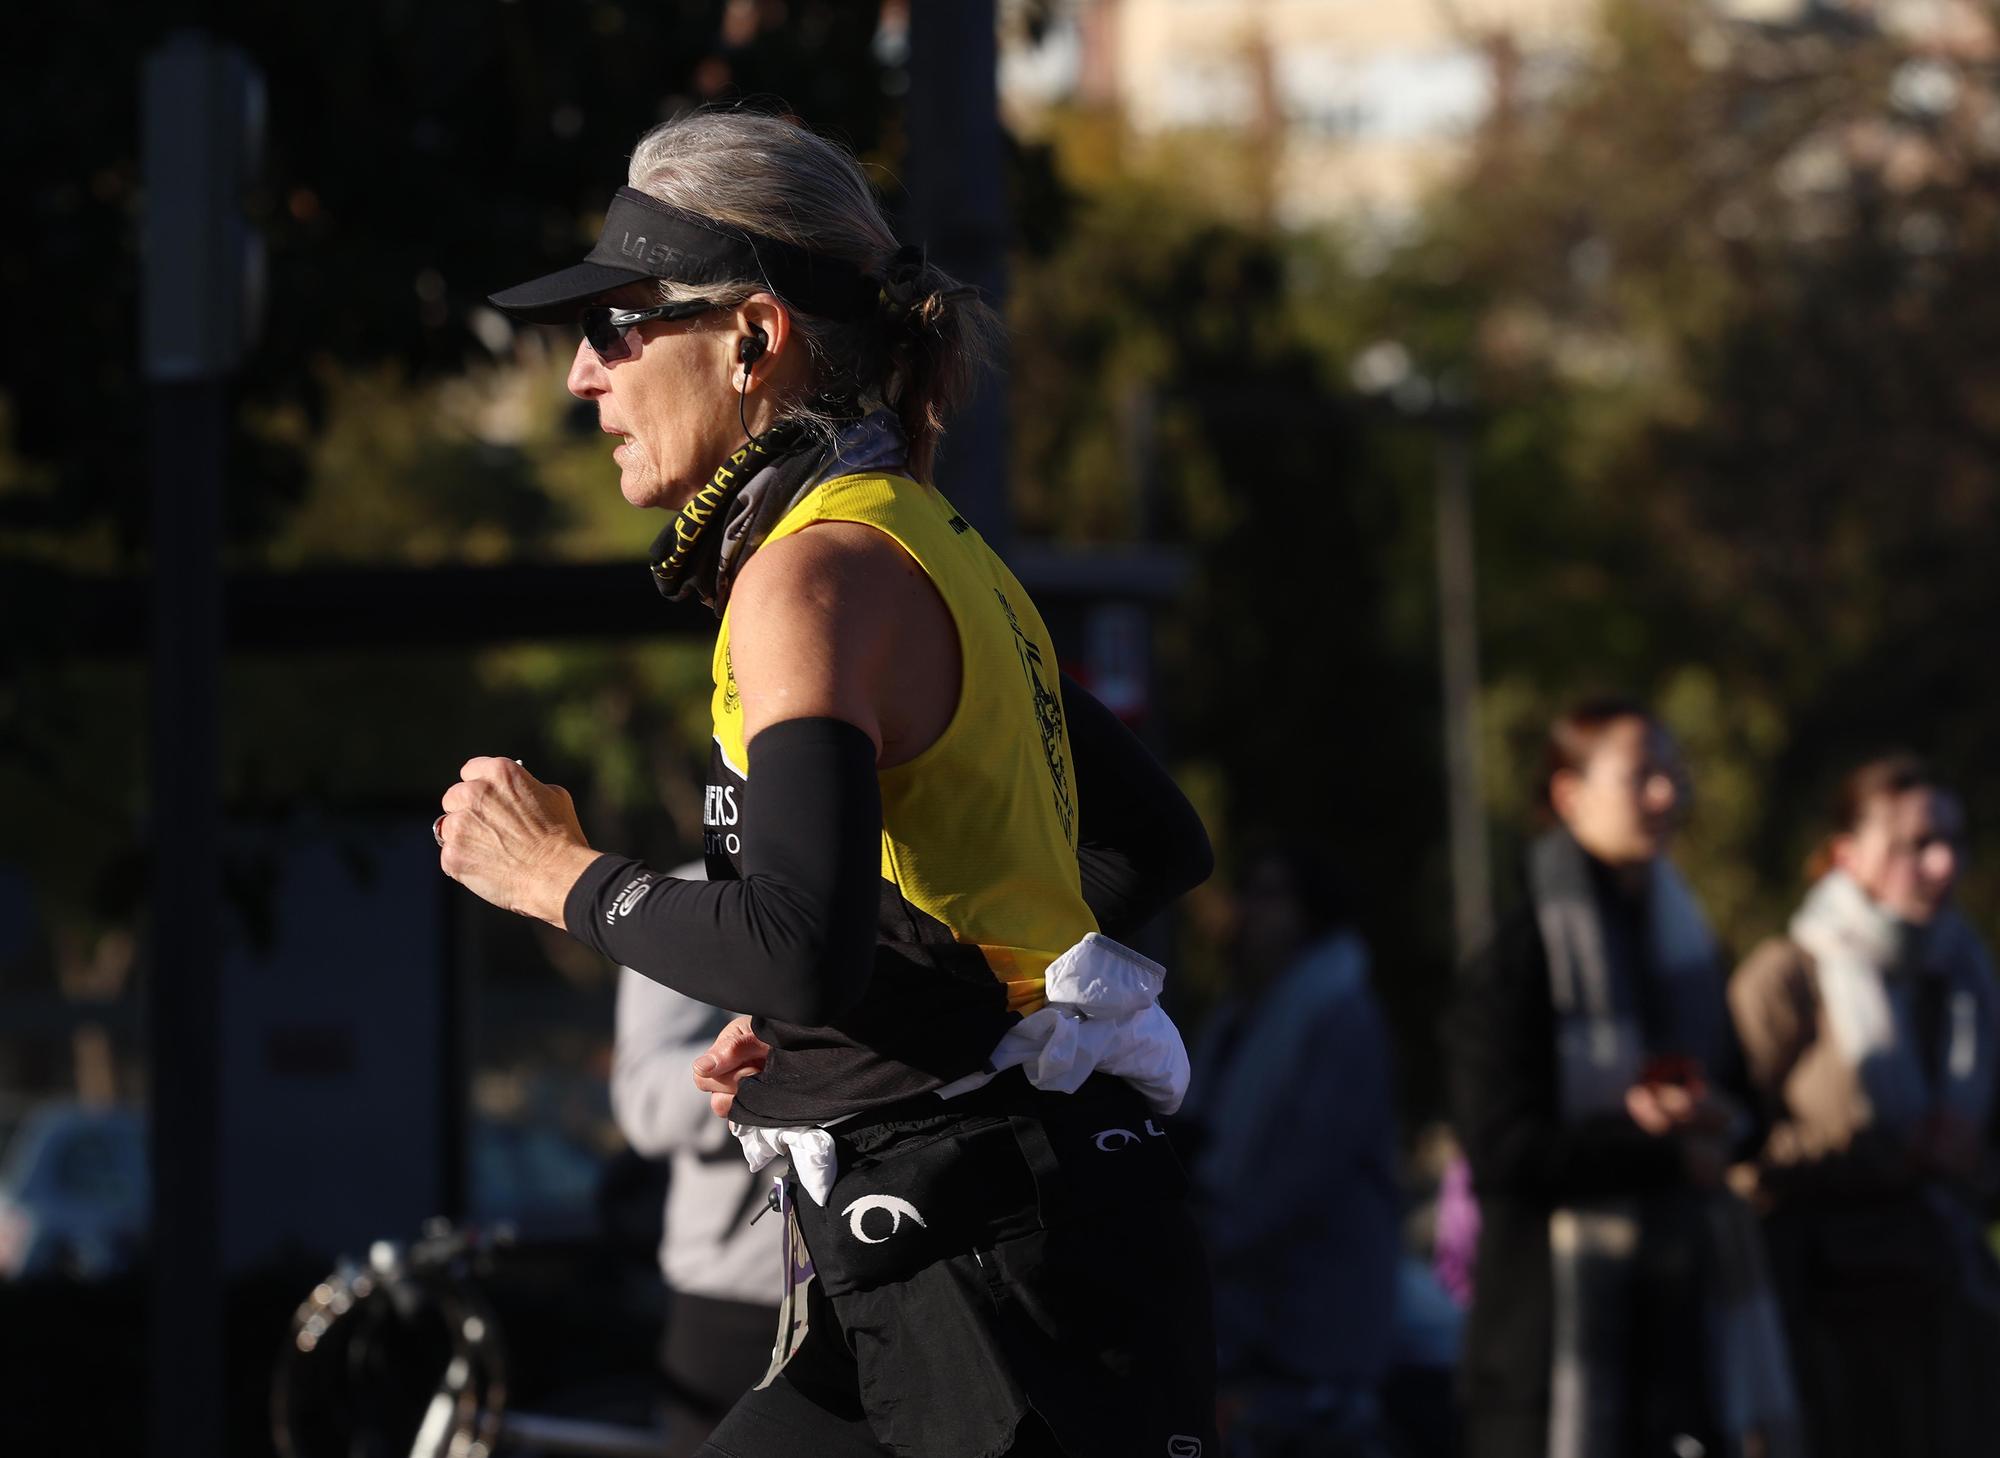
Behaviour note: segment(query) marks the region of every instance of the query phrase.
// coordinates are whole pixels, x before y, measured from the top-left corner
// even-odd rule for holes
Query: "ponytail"
[[[951,417],[970,400],[981,372],[992,359],[1004,329],[998,317],[975,290],[928,263],[922,248],[905,244],[881,266],[883,303],[888,331],[886,402],[896,411],[908,441],[912,476],[927,483],[932,478],[937,448]]]

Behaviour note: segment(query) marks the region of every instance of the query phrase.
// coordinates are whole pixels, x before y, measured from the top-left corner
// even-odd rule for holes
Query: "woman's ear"
[[[1572,769],[1559,769],[1552,776],[1549,783],[1549,805],[1558,820],[1567,825],[1572,821],[1582,789],[1583,776],[1579,771]]]
[[[770,292],[759,292],[736,307],[732,322],[737,341],[730,354],[735,366],[732,375],[732,387],[741,390],[747,388],[756,389],[789,363],[789,355],[797,341],[789,309]]]

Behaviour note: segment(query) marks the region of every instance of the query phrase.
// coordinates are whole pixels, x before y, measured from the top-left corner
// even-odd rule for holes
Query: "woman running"
[[[894,237],[856,160],[803,128],[752,113],[702,113],[664,125],[643,138],[586,262],[493,297],[515,318],[582,326],[568,389],[597,408],[628,503],[671,513],[650,562],[668,597],[698,596],[716,611],[712,767],[704,814],[710,883],[679,880],[588,843],[566,794],[500,757],[472,759],[443,799],[441,867],[490,902],[564,928],[611,958],[700,1000],[753,1015],[719,1040],[701,1075],[755,1163],[790,1155],[787,1218],[814,1274],[794,1291],[772,1375],[722,1422],[703,1452],[721,1455],[1197,1455],[1216,1452],[1209,1296],[1178,1166],[1157,1121],[1180,1102],[1188,1061],[1158,1003],[1161,969],[1116,942],[1209,873],[1201,824],[1169,778],[1105,709],[1060,675],[1048,630],[1016,578],[928,482],[942,429],[969,391],[999,326],[988,308]]]

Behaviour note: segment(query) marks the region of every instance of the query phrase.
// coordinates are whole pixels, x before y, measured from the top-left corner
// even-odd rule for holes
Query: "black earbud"
[[[747,419],[747,393],[751,378],[750,366],[765,353],[768,347],[766,335],[761,327],[752,326],[751,331],[738,341],[737,361],[743,366],[743,377],[739,402],[739,421],[746,437],[754,443],[759,437],[750,430]]]

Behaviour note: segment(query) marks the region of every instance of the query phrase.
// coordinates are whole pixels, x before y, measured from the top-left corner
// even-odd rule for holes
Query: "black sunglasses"
[[[722,306],[704,302],[684,302],[634,310],[627,310],[604,305],[587,306],[579,311],[578,321],[586,340],[604,362],[616,362],[630,357],[628,331],[640,324],[651,321],[687,319]]]

